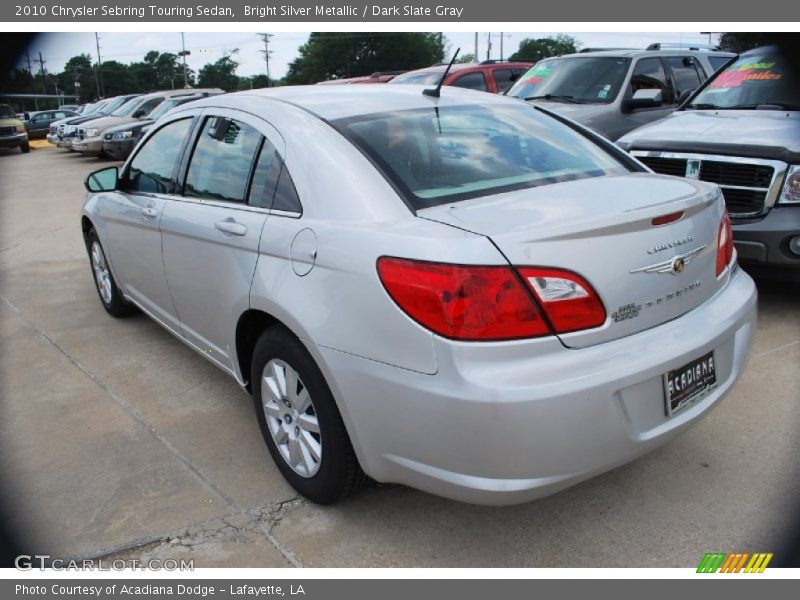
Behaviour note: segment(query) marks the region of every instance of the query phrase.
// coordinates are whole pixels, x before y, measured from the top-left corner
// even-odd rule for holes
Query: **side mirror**
[[[623,101],[623,108],[628,111],[630,111],[641,108],[652,108],[660,106],[663,104],[663,100],[662,91],[659,89],[640,89],[635,92],[632,97]]]
[[[117,167],[108,167],[89,174],[85,181],[85,187],[90,192],[105,192],[117,190],[118,180],[118,171]]]
[[[686,101],[694,92],[697,88],[691,88],[693,89],[689,89],[682,91],[677,100],[677,104],[679,105]]]

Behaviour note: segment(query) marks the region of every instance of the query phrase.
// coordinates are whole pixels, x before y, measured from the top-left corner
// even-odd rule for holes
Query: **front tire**
[[[331,392],[318,366],[301,342],[286,329],[276,326],[268,329],[261,335],[254,349],[251,371],[251,389],[258,421],[269,452],[281,473],[294,489],[311,501],[321,504],[334,504],[362,490],[368,480],[361,469]]]
[[[136,307],[123,298],[118,288],[108,265],[105,254],[96,232],[92,228],[87,237],[87,246],[89,253],[93,278],[98,295],[106,311],[111,315],[117,318],[122,318],[138,312]]]
[[[30,151],[30,147],[29,142],[26,141],[20,145],[21,152],[24,153],[29,153]]]

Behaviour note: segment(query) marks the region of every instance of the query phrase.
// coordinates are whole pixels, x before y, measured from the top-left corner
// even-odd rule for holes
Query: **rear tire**
[[[92,228],[87,235],[87,247],[89,254],[93,278],[98,295],[103,306],[108,313],[116,318],[122,318],[139,312],[135,306],[123,298],[118,288],[108,265],[105,254],[96,232]]]
[[[21,143],[20,148],[22,153],[29,153],[30,151],[30,147],[29,142],[26,142],[22,144]]]
[[[251,369],[252,396],[260,428],[270,454],[281,473],[294,489],[311,501],[321,504],[334,504],[364,489],[368,479],[360,467],[342,419],[329,388],[315,361],[300,341],[283,327],[275,326],[264,331],[255,346]]]

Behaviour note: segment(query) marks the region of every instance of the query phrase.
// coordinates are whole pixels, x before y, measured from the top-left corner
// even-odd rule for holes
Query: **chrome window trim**
[[[721,188],[740,189],[755,191],[763,191],[767,193],[763,210],[756,213],[737,213],[735,217],[743,217],[758,216],[764,214],[776,204],[781,191],[788,167],[786,162],[776,160],[708,154],[673,152],[641,150],[633,150],[629,152],[636,158],[645,157],[723,162],[773,167],[773,177],[768,187],[748,187],[718,184]]]

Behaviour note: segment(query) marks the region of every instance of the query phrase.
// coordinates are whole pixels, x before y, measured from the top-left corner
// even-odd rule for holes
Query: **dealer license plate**
[[[717,383],[713,351],[701,357],[692,361],[677,369],[668,372],[664,377],[666,404],[666,412],[668,416],[672,416],[689,406],[716,386]]]

